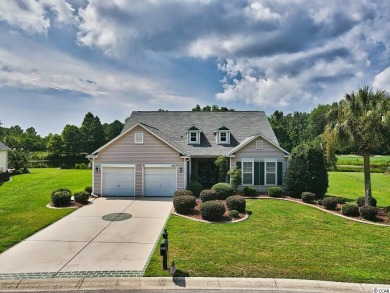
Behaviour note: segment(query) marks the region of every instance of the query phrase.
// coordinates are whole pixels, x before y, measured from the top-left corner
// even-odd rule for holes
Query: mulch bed
[[[247,214],[245,213],[240,212],[239,214],[239,218],[233,218],[229,216],[228,211],[225,204],[225,213],[221,219],[222,220],[217,221],[213,221],[213,222],[218,223],[231,222],[235,222],[240,220],[247,216]],[[197,201],[194,210],[190,213],[183,215],[197,220],[201,220],[204,221],[201,216],[200,211],[200,207],[202,203],[201,201]],[[225,201],[220,201],[223,202]]]

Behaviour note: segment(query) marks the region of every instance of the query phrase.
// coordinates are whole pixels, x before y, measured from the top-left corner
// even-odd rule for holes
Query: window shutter
[[[277,162],[277,184],[279,185],[283,185],[283,162]]]
[[[265,163],[263,162],[258,163],[260,164],[260,185],[264,185],[264,173]]]
[[[239,161],[235,163],[237,164],[236,165],[237,169],[241,169],[241,162]]]
[[[254,162],[254,185],[260,185],[260,162]]]

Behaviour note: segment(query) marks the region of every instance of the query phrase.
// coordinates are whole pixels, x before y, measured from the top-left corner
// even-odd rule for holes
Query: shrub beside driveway
[[[53,190],[60,187],[67,187],[73,191],[83,190],[85,186],[90,185],[91,179],[91,170],[66,170],[46,168],[40,169],[32,169],[32,174],[27,174],[15,176],[11,182],[4,183],[0,187],[0,253],[43,228],[72,212],[74,209],[49,209],[45,207],[51,200],[50,194]]]

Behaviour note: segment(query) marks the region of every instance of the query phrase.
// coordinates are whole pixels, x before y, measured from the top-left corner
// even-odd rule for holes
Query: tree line
[[[92,113],[88,112],[85,116],[80,126],[69,124],[65,126],[61,134],[54,134],[50,133],[44,137],[40,136],[33,127],[28,128],[24,130],[18,125],[7,128],[0,125],[0,140],[13,149],[22,149],[28,152],[47,151],[49,158],[72,157],[90,153],[97,149],[121,133],[124,124],[117,119],[111,123],[106,123],[102,124],[98,116],[94,116]]]

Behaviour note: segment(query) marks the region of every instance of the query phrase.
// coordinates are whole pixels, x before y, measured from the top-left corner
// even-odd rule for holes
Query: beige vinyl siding
[[[135,192],[136,196],[142,196],[142,170],[143,164],[173,164],[177,165],[178,175],[178,189],[184,188],[184,172],[180,173],[179,170],[181,166],[184,170],[183,159],[180,159],[180,153],[140,126],[138,126],[100,151],[97,158],[95,158],[95,168],[98,167],[101,169],[101,164],[135,164]],[[95,172],[94,177],[95,193],[100,195],[101,185],[101,174]],[[134,144],[134,134],[137,132],[143,132],[143,144]]]
[[[236,167],[236,162],[240,162],[244,159],[254,159],[254,162],[263,162],[269,160],[276,159],[277,162],[283,162],[283,177],[288,167],[287,161],[288,163],[288,158],[286,158],[284,152],[279,149],[267,141],[263,139],[263,149],[259,150],[256,149],[256,141],[261,140],[260,138],[253,141],[236,152],[235,157],[231,158],[231,168]],[[256,188],[262,191],[266,191],[269,186],[265,186],[261,187],[256,186]]]
[[[8,151],[4,150],[0,150],[0,172],[6,172],[8,167]]]

